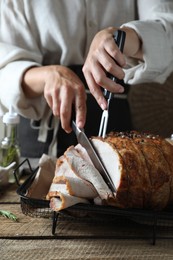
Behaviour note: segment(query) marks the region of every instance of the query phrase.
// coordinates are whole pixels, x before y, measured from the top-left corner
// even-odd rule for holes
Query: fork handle
[[[114,40],[121,52],[123,52],[124,46],[126,35],[126,33],[125,32],[121,30],[118,30],[114,32],[113,35]]]
[[[126,33],[125,32],[120,30],[116,30],[113,34],[113,38],[115,42],[119,48],[121,52],[123,52],[124,46],[126,35]],[[104,89],[104,95],[107,100],[110,100],[112,97],[112,93],[106,89]],[[114,76],[112,74],[108,73],[107,76],[115,82],[118,82],[118,79]]]
[[[104,95],[107,100],[110,100],[112,97],[112,93],[106,89],[104,89]]]

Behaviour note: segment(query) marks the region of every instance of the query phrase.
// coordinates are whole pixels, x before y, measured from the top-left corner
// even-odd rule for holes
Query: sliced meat
[[[133,131],[129,133],[119,133],[113,132],[109,134],[104,138],[96,137],[91,138],[92,143],[96,150],[101,160],[108,172],[116,188],[116,193],[113,194],[98,171],[94,166],[85,149],[80,145],[69,147],[66,151],[63,156],[58,159],[56,165],[55,176],[47,197],[51,202],[52,209],[58,211],[80,202],[85,203],[92,199],[95,204],[102,205],[111,205],[123,208],[143,208],[148,209],[161,210],[173,203],[173,147],[170,143],[158,136],[150,135]]]
[[[70,146],[64,154],[71,168],[75,173],[76,175],[85,180],[90,182],[94,186],[102,200],[106,202],[109,198],[113,198],[113,195],[111,191],[96,168],[91,164],[84,160],[73,146]]]
[[[68,193],[67,187],[65,183],[59,184],[61,183],[52,183],[49,189],[49,191],[46,197],[47,200],[49,200],[53,197],[58,197],[59,195],[59,193]]]
[[[43,154],[39,161],[39,168],[34,179],[34,180],[28,190],[27,195],[29,197],[37,199],[45,199],[50,186],[54,177],[56,162],[55,158],[52,158],[45,154]]]
[[[76,176],[76,172],[72,169],[65,156],[62,156],[57,160],[55,174],[53,181],[49,189],[49,191],[46,197],[49,200],[53,197],[59,196],[59,193],[67,193],[70,195],[80,197],[82,198],[93,199],[98,196],[98,194],[94,186],[89,182],[77,175]],[[88,155],[86,154],[86,150],[82,147],[78,146],[84,157],[88,159],[88,161],[90,160]],[[71,149],[77,149],[72,146]]]
[[[81,144],[77,144],[75,147],[75,148],[82,158],[89,163],[93,165],[93,164],[85,148],[84,147],[83,148]]]
[[[59,194],[56,192],[64,192],[69,194],[73,196],[90,199],[93,199],[98,196],[98,194],[94,186],[89,182],[80,178],[75,177],[77,178],[66,176],[68,177],[62,176],[57,176],[59,177],[55,177],[49,191],[48,196],[50,200],[50,197],[57,196],[56,194]]]
[[[82,203],[89,204],[89,201],[85,199],[77,197],[72,196],[66,193],[59,193],[59,197],[52,197],[50,200],[50,205],[51,209],[55,211],[59,211],[67,208],[71,206],[75,205],[79,203]]]
[[[55,172],[55,177],[58,176],[67,176],[71,177],[74,176],[75,178],[75,174],[69,166],[68,162],[67,161],[65,156],[63,155],[57,159],[56,167]]]
[[[126,166],[119,152],[111,142],[107,141],[102,138],[96,137],[91,139],[92,143],[96,150],[101,160],[108,172],[115,186],[117,191],[115,197],[115,205],[119,207],[124,208],[128,207],[128,196],[129,198],[128,191],[128,178]]]

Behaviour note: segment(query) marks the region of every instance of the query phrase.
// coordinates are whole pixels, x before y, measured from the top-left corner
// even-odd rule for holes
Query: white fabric
[[[61,64],[67,66],[73,64],[83,64],[91,42],[97,31],[109,26],[120,26],[124,24],[135,29],[142,39],[144,52],[144,62],[137,64],[133,67],[126,70],[125,82],[132,84],[154,81],[159,82],[164,82],[173,68],[173,1],[169,0],[122,0],[53,0],[1,0],[0,3],[0,99],[0,117],[4,114],[12,103],[17,113],[23,116],[37,120],[43,118],[47,105],[43,96],[31,100],[26,98],[21,87],[21,82],[22,76],[25,70],[32,66],[38,66],[52,64]],[[143,20],[131,22],[138,17]]]

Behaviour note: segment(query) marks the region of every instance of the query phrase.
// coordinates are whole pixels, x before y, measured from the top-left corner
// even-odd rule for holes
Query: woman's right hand
[[[86,118],[86,97],[85,88],[83,84],[77,75],[70,69],[64,66],[56,65],[49,65],[51,66],[37,67],[33,67],[26,71],[23,78],[23,82],[22,86],[25,94],[28,98],[33,98],[42,94],[43,94],[50,108],[52,109],[53,115],[59,117],[61,121],[62,128],[69,134],[72,130],[71,125],[72,109],[73,105],[76,115],[76,123],[79,128],[83,128],[85,124]]]

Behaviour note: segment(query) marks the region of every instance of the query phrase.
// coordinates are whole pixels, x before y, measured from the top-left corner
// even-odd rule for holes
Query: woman
[[[40,120],[38,141],[46,142],[49,128],[54,128],[52,142],[48,153],[56,154],[56,137],[58,129],[58,123],[60,117],[62,127],[67,133],[71,132],[71,117],[73,105],[76,113],[76,122],[79,127],[84,127],[86,120],[86,97],[84,83],[69,66],[82,64],[86,61],[83,71],[91,92],[101,107],[105,109],[107,104],[100,89],[100,85],[115,93],[121,93],[125,90],[122,86],[107,79],[105,70],[120,79],[124,79],[127,84],[134,84],[149,81],[164,81],[172,71],[173,55],[173,33],[172,20],[173,6],[172,1],[152,0],[143,1],[125,0],[100,0],[98,5],[98,0],[55,0],[51,1],[47,0],[29,0],[1,0],[0,49],[0,115],[6,112],[11,104],[21,116],[35,120]],[[112,33],[120,27],[126,32],[126,40],[123,55],[118,49],[112,37]]]

